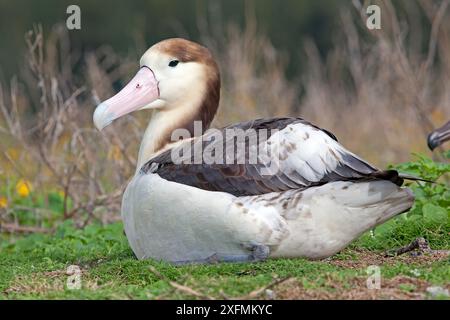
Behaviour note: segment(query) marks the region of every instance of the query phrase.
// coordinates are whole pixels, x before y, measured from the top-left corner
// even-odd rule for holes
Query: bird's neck
[[[139,151],[136,172],[148,161],[165,150],[170,149],[173,145],[181,140],[198,136],[203,134],[204,130],[208,129],[212,119],[204,119],[197,109],[179,107],[167,110],[154,110],[150,121],[144,134]]]
[[[192,118],[188,115],[184,114],[180,115],[179,111],[175,109],[164,111],[155,110],[152,115],[151,120],[146,129],[140,146],[137,163],[137,172],[141,167],[142,165],[155,156],[166,149],[172,142],[172,134],[176,129],[185,127],[182,121],[184,117]]]
[[[208,129],[217,111],[220,98],[220,78],[217,67],[214,72],[211,72],[204,86],[197,86],[195,92],[183,97],[182,101],[167,108],[154,110],[151,120],[146,130],[140,147],[137,164],[137,171],[148,161],[160,153],[170,148],[172,144],[183,138],[180,131],[174,131],[177,129],[185,129],[183,133],[188,133],[188,139],[202,134],[204,130]],[[200,131],[197,127],[201,127]]]

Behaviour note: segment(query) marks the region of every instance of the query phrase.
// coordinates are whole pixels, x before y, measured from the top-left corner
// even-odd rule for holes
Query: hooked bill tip
[[[93,115],[93,120],[94,124],[99,131],[100,131],[110,124],[113,120],[113,115],[109,112],[108,111],[108,106],[106,103],[102,102],[96,108]]]
[[[427,139],[427,143],[430,150],[432,151],[440,144],[439,137],[435,132],[434,132],[430,134]]]

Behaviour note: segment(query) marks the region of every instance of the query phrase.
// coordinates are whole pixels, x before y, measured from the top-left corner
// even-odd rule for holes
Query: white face
[[[160,51],[152,47],[145,52],[140,61],[140,67],[147,67],[152,70],[157,81],[159,90],[159,98],[155,101],[144,107],[145,109],[162,108],[173,108],[185,104],[184,102],[195,100],[199,96],[204,95],[205,85],[205,68],[202,64],[195,62],[183,62],[174,57]]]
[[[140,62],[141,68],[135,76],[119,93],[98,105],[94,113],[93,121],[100,131],[114,120],[133,111],[145,109],[174,110],[186,112],[192,112],[200,103],[205,94],[206,86],[206,70],[204,65],[196,62],[182,62],[171,56],[152,47],[143,55]]]

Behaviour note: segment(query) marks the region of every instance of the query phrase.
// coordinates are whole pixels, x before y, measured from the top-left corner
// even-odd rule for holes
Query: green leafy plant
[[[418,237],[425,237],[433,248],[437,248],[448,249],[450,245],[450,226],[449,222],[450,210],[450,188],[448,182],[450,170],[450,163],[443,163],[437,162],[423,155],[415,154],[416,160],[396,165],[390,167],[396,169],[400,172],[423,178],[428,180],[435,181],[435,183],[421,182],[422,181],[407,182],[407,186],[414,192],[415,198],[415,202],[411,210],[377,227],[370,233],[364,236],[356,245],[360,245],[372,249],[384,249],[404,245]],[[447,159],[450,159],[450,151],[445,154]]]
[[[428,180],[436,181],[436,183],[428,183],[420,182],[410,183],[409,187],[412,189],[416,197],[415,205],[408,213],[408,217],[415,215],[423,216],[426,220],[434,220],[438,222],[446,222],[450,211],[450,189],[448,183],[444,180],[450,178],[444,176],[450,172],[450,163],[442,163],[436,162],[426,156],[415,154],[417,160],[412,162],[405,162],[394,167],[401,172],[410,174],[421,177]],[[450,152],[447,152],[446,157],[450,159]]]

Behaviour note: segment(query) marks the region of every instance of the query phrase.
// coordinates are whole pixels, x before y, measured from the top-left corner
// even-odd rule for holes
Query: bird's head
[[[117,118],[137,110],[152,109],[163,111],[173,110],[178,108],[181,113],[191,120],[202,120],[206,128],[212,120],[217,110],[220,93],[220,79],[219,70],[217,65],[208,49],[194,42],[178,38],[163,40],[149,48],[140,59],[140,70],[120,92],[98,105],[94,113],[93,119],[96,127],[101,130]]]

